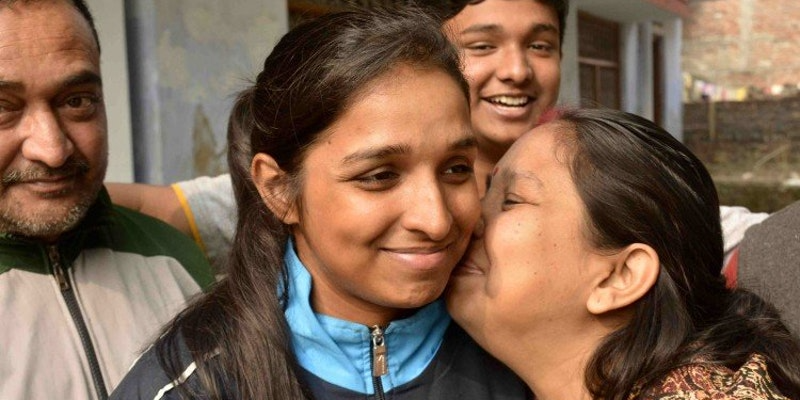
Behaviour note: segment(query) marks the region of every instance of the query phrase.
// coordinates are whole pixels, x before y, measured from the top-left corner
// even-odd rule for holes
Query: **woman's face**
[[[370,83],[309,151],[303,165],[299,223],[294,226],[293,233],[300,258],[310,271],[313,279],[312,304],[317,312],[365,324],[384,324],[434,300],[442,293],[452,269],[463,254],[480,211],[476,185],[472,170],[477,147],[470,126],[467,100],[453,79],[441,71],[403,66],[393,69]]]
[[[474,239],[461,264],[454,270],[447,296],[448,307],[455,320],[483,346],[500,358],[498,348],[525,338],[563,335],[576,329],[581,318],[588,317],[586,308],[592,276],[587,273],[602,257],[594,252],[585,232],[585,209],[570,175],[568,147],[559,143],[557,137],[566,127],[557,123],[544,124],[523,136],[498,163],[487,194],[483,200],[483,222],[476,230]]]

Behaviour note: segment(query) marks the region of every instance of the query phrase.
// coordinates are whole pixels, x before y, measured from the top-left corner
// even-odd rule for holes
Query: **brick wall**
[[[754,86],[768,89],[771,85],[800,84],[800,0],[696,0],[690,2],[690,15],[684,19],[682,68],[687,73],[715,84],[736,87]]]
[[[754,211],[774,212],[791,203],[800,200],[800,187],[784,185],[788,181],[796,181],[800,176],[800,97],[740,102],[694,103],[684,104],[684,142],[704,163],[714,177],[722,204],[744,206]]]
[[[771,174],[779,179],[792,172],[800,172],[800,97],[766,100],[735,102],[701,103],[684,104],[684,141],[700,158],[704,160],[712,171],[731,174],[752,173],[761,173],[766,179]]]

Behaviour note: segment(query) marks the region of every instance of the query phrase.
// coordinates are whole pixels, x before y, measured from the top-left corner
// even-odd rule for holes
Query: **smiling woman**
[[[215,289],[186,310],[144,356],[115,392],[112,398],[178,398],[182,395],[252,399],[349,398],[438,399],[525,399],[528,393],[519,379],[476,346],[448,317],[440,298],[452,269],[463,254],[480,211],[473,166],[478,148],[470,127],[467,86],[460,73],[458,57],[433,19],[414,9],[387,11],[353,11],[326,15],[290,31],[268,56],[253,86],[239,94],[229,123],[229,160],[239,213],[237,232],[225,277]]]
[[[717,196],[713,182],[701,162],[676,139],[648,120],[616,110],[571,110],[523,136],[500,161],[483,204],[483,217],[462,265],[455,269],[446,299],[452,316],[477,342],[522,377],[539,399],[670,399],[705,398],[800,399],[800,346],[770,304],[743,289],[729,290],[720,274],[723,248]]]

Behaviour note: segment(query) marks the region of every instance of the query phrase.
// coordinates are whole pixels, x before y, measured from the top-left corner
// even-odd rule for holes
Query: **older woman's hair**
[[[732,290],[726,287],[721,271],[723,260],[723,245],[718,198],[714,183],[700,160],[675,138],[652,122],[632,114],[606,109],[582,109],[557,112],[556,120],[563,126],[562,143],[571,155],[570,170],[579,194],[586,208],[588,237],[598,249],[617,250],[633,243],[645,243],[659,254],[660,272],[654,287],[633,306],[633,316],[629,324],[609,336],[595,354],[587,369],[586,383],[594,397],[610,400],[626,399],[635,385],[646,386],[673,369],[699,360],[737,369],[754,353],[766,355],[770,373],[780,390],[790,398],[800,398],[800,348],[773,307],[754,294],[741,289]]]
[[[288,329],[283,315],[284,297],[290,289],[283,260],[289,229],[263,204],[250,173],[250,164],[255,153],[269,154],[287,175],[288,199],[298,200],[304,154],[372,81],[400,66],[443,71],[459,85],[467,104],[468,88],[461,72],[457,53],[440,31],[438,21],[415,7],[391,10],[358,10],[328,14],[296,27],[283,37],[268,56],[254,83],[237,97],[230,117],[228,129],[228,158],[238,210],[237,229],[224,280],[178,317],[167,331],[159,349],[163,366],[174,378],[181,374],[177,336],[182,335],[196,362],[214,355],[207,363],[198,362],[198,369],[203,385],[202,391],[214,397],[224,395],[218,381],[221,370],[229,386],[238,387],[238,399],[296,399],[308,397],[298,379],[298,368],[290,347]]]

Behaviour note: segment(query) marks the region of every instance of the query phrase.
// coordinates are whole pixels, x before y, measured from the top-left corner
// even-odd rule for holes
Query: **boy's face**
[[[560,68],[561,50],[559,21],[556,12],[551,6],[537,0],[486,0],[480,3],[466,6],[462,11],[445,23],[445,30],[462,53],[465,75],[470,85],[471,120],[477,136],[481,153],[491,158],[498,159],[516,139],[536,125],[541,114],[557,102],[560,83]]]

